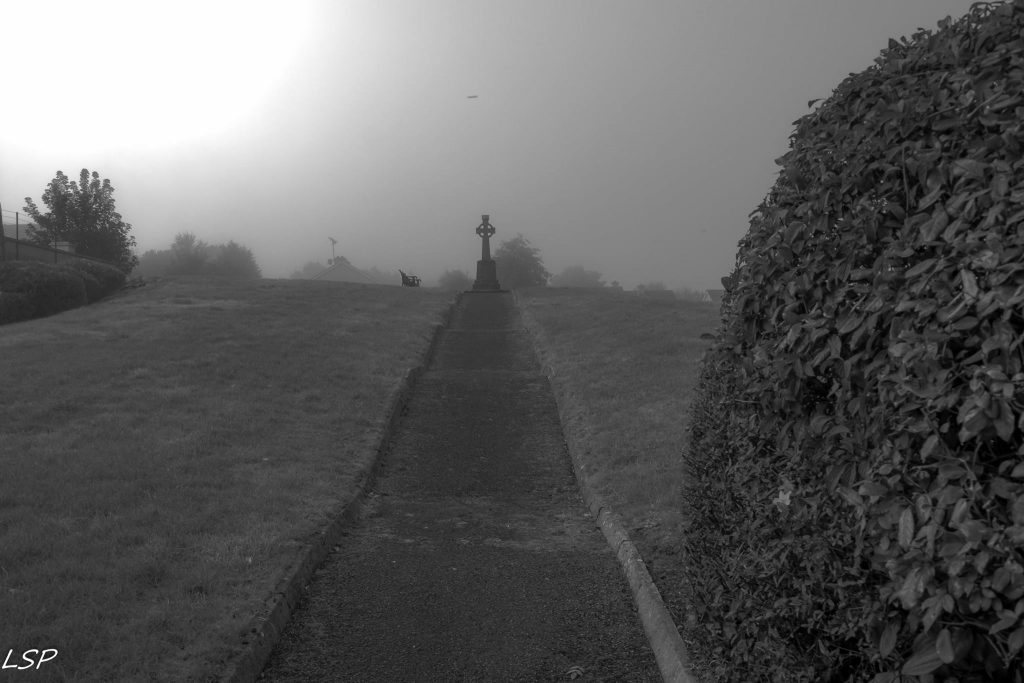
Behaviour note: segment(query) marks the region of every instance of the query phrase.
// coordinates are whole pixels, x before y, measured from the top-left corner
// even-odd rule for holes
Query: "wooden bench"
[[[402,280],[402,286],[409,287],[419,287],[421,282],[420,277],[413,275],[408,275],[399,269]]]

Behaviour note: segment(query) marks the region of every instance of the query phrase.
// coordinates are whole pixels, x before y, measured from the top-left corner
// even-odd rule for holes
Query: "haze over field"
[[[807,101],[826,97],[847,74],[867,68],[888,40],[966,13],[972,0],[293,0],[190,0],[171,3],[59,0],[43,3],[0,0],[3,101],[0,130],[0,198],[6,223],[29,195],[37,201],[58,168],[74,179],[84,166],[112,180],[119,211],[133,227],[140,251],[168,248],[176,232],[191,231],[210,244],[234,239],[252,249],[266,277],[285,277],[307,261],[331,257],[330,236],[338,240],[337,252],[359,266],[419,273],[429,285],[448,267],[473,272],[480,247],[473,231],[482,213],[490,213],[500,242],[521,232],[539,249],[550,272],[578,264],[629,286],[659,280],[671,287],[714,288],[730,269],[748,218],[775,181],[774,159],[786,151],[793,121],[808,112]]]

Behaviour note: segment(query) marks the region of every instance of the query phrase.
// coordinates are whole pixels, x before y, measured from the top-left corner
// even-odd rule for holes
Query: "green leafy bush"
[[[124,286],[126,279],[126,275],[124,271],[112,265],[83,259],[74,259],[64,264],[88,274],[98,281],[102,297],[110,294]]]
[[[0,262],[0,293],[26,295],[32,303],[32,317],[44,316],[77,307],[87,303],[86,287],[80,274],[58,265],[26,261]]]
[[[0,291],[0,325],[8,323],[18,322],[32,318],[35,310],[35,306],[30,295]]]
[[[60,264],[58,267],[68,274],[81,279],[86,292],[86,303],[92,303],[105,296],[100,282],[94,276],[82,270],[71,267],[66,264]]]
[[[706,657],[727,663],[729,681],[1023,681],[1024,639],[1024,45],[1024,0],[1003,4],[976,3],[966,17],[889,45],[872,67],[843,81],[830,98],[798,122],[774,188],[753,215],[727,286],[720,339],[706,356],[692,414],[686,463],[692,477],[684,499],[688,580],[701,621],[700,641]]]

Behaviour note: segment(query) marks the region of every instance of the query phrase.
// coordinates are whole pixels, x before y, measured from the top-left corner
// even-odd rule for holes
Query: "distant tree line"
[[[210,245],[198,239],[194,233],[184,232],[177,234],[170,248],[165,250],[149,250],[140,257],[134,274],[144,277],[198,275],[244,279],[257,279],[261,277],[261,271],[250,249],[232,240],[224,244]]]
[[[512,238],[501,243],[493,253],[497,266],[498,279],[503,288],[509,289],[544,286],[604,289],[611,291],[623,291],[618,281],[605,282],[602,273],[577,265],[568,266],[553,276],[544,265],[540,250],[520,233]],[[653,281],[635,286],[637,292],[662,296],[673,296],[682,300],[703,301],[706,295],[702,290],[684,288],[671,292],[662,281]],[[437,279],[437,287],[452,291],[464,291],[472,289],[474,276],[461,269],[448,269]],[[328,268],[332,261],[328,260],[328,266],[316,261],[308,261],[289,276],[294,279],[310,279]],[[384,282],[397,281],[397,275],[371,268],[365,271]],[[334,262],[348,263],[347,259],[339,255]]]
[[[560,274],[552,276],[550,282],[551,286],[560,287],[600,288],[605,286],[600,272],[588,270],[580,266],[569,266],[563,270]]]
[[[521,234],[501,243],[492,255],[497,264],[498,279],[503,288],[509,289],[544,286],[575,288],[602,289],[622,292],[622,287],[616,279],[607,284],[601,272],[576,265],[567,266],[560,273],[552,275],[544,265],[540,250]],[[698,302],[706,300],[706,292],[698,289],[682,288],[672,291],[660,280],[635,285],[635,293]],[[438,280],[438,286],[443,289],[461,291],[472,289],[473,278],[462,270],[448,269]]]
[[[540,250],[521,234],[500,244],[493,254],[497,267],[498,280],[503,288],[510,289],[545,286],[600,289],[623,291],[618,281],[605,282],[602,273],[577,265],[568,266],[553,276],[544,265]],[[472,289],[473,278],[461,270],[449,269],[438,279],[438,286],[443,289],[454,290]],[[661,295],[672,295],[663,282],[655,281],[636,286],[637,292]],[[701,300],[705,293],[695,290],[683,289],[678,292],[679,298]]]
[[[675,290],[675,294],[680,300],[698,302],[705,301],[706,293],[704,290],[694,289],[684,287],[679,289]]]
[[[461,270],[446,270],[444,274],[439,278],[438,285],[441,289],[459,291],[464,291],[472,288],[473,280],[468,274]]]

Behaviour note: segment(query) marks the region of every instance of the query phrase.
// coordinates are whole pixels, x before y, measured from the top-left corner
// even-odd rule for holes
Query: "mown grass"
[[[453,295],[430,290],[269,279],[248,283],[167,280],[53,317],[0,326],[0,651],[57,648],[60,654],[33,676],[18,671],[18,680],[199,680],[215,675],[301,542],[324,525],[329,514],[352,495],[358,465],[373,457],[388,400],[407,369],[417,364]]]
[[[602,497],[622,517],[679,625],[684,623],[686,598],[679,569],[679,543],[683,529],[680,508],[687,415],[698,377],[701,356],[711,343],[700,335],[716,333],[720,319],[718,305],[651,298],[602,290],[544,288],[519,291],[526,322],[537,340],[543,362],[553,371],[552,383],[562,409],[565,428],[581,448],[591,482]]]

